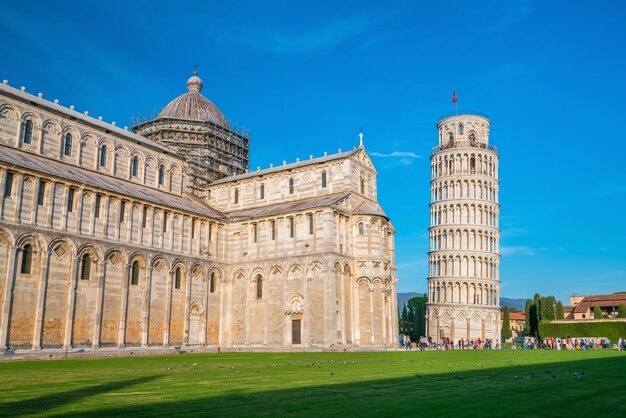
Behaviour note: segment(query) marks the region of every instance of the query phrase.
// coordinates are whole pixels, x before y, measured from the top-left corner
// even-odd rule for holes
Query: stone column
[[[96,302],[96,310],[94,324],[93,344],[93,348],[100,348],[100,339],[102,316],[103,305],[104,295],[104,291],[106,272],[106,258],[98,263],[97,285]]]
[[[383,344],[387,344],[388,340],[387,335],[387,306],[384,288],[381,292],[381,316],[380,321],[382,324],[382,330]]]
[[[48,228],[53,228],[53,218],[57,188],[58,186],[60,192],[62,189],[63,185],[57,183],[51,182],[51,188],[50,192],[48,196],[48,201],[46,217],[45,222],[45,226],[50,227]]]
[[[80,258],[71,253],[70,258],[70,267],[69,283],[68,290],[69,288],[67,311],[66,316],[65,329],[64,348],[68,350],[72,348],[72,331],[76,294],[78,264],[80,263]]]
[[[148,345],[149,326],[150,316],[150,296],[152,283],[153,273],[153,268],[148,266],[146,276],[147,280],[145,280],[143,300],[142,315],[142,321],[141,346],[146,348]]]
[[[15,209],[15,215],[14,220],[19,224],[21,223],[21,219],[22,205],[24,189],[24,178],[25,176],[22,172],[17,175],[18,182],[17,180],[18,186],[16,189],[17,191],[17,199]]]
[[[8,339],[9,317],[10,317],[13,294],[14,293],[15,275],[16,274],[18,249],[21,253],[21,250],[11,244],[8,246],[8,253],[9,257],[5,281],[4,299],[2,305],[2,313],[0,331],[0,350],[5,351],[8,347],[9,343]]]
[[[374,301],[373,296],[375,288],[371,283],[368,288],[369,292],[370,300],[370,317],[371,339],[371,344],[374,345],[375,341],[375,322]]]
[[[49,260],[49,252],[45,250],[41,252],[41,266],[37,298],[37,303],[35,325],[33,340],[33,349],[42,349],[42,334],[44,314],[44,306],[46,287],[48,278]]]
[[[103,234],[105,239],[108,239],[109,218],[110,204],[110,196],[106,195],[105,197],[104,195],[104,207],[103,211],[104,223],[104,234]]]
[[[207,270],[207,274],[205,277],[205,281],[203,289],[204,320],[202,326],[202,334],[201,343],[204,347],[207,343],[208,323],[209,318],[208,315],[209,308],[208,310],[209,305],[208,301],[210,282],[210,274]]]
[[[82,227],[82,216],[84,197],[86,192],[85,192],[84,188],[80,188],[78,191],[79,200],[78,203],[76,221],[76,234],[80,235]]]
[[[192,276],[191,272],[188,268],[185,275],[186,279],[186,292],[185,301],[186,301],[184,322],[184,326],[183,345],[189,345],[189,335],[190,313],[191,291],[191,284]]]
[[[31,225],[36,225],[37,220],[39,211],[38,196],[40,182],[42,178],[35,178],[31,176],[33,180],[33,186],[32,207],[31,205],[32,211],[29,215],[30,215],[30,221]]]
[[[2,170],[4,169],[0,168],[0,220],[4,219],[4,205],[5,199],[4,194],[7,170]]]
[[[360,314],[359,312],[360,308],[359,287],[358,283],[355,283],[352,290],[354,295],[353,300],[354,301],[352,309],[353,321],[354,325],[353,332],[353,344],[359,347],[360,343]]]
[[[126,264],[124,272],[122,286],[122,297],[120,309],[119,333],[118,336],[118,348],[125,348],[125,339],[126,327],[127,311],[128,301],[129,285],[131,278],[131,264]]]
[[[168,274],[169,278],[167,282],[166,291],[166,310],[164,331],[163,340],[163,346],[168,348],[169,343],[171,312],[173,280],[174,280],[174,271],[172,271]]]

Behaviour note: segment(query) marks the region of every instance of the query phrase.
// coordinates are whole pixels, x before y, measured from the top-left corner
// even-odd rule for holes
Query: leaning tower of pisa
[[[437,339],[448,337],[457,343],[460,339],[491,339],[496,342],[500,335],[499,310],[500,285],[499,276],[499,246],[498,157],[495,147],[489,145],[489,119],[483,116],[469,114],[446,117],[438,122],[439,145],[433,148],[431,159],[431,201],[430,205],[428,299],[426,314],[428,336]]]

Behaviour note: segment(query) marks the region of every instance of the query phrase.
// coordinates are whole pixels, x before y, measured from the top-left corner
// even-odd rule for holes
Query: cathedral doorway
[[[194,345],[201,344],[201,313],[199,307],[196,305],[194,305],[191,310],[190,314],[189,331],[189,344]]]
[[[292,319],[292,344],[301,344],[301,319]]]

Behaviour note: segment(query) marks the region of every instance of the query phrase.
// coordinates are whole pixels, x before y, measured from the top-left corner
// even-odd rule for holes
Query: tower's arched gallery
[[[146,350],[183,345],[260,349],[385,347],[396,341],[397,321],[393,227],[377,201],[376,171],[363,147],[249,173],[249,135],[233,130],[218,108],[201,94],[202,80],[194,74],[187,82],[188,92],[171,102],[153,120],[137,121],[130,131],[31,94],[3,83],[0,92],[0,349],[116,350],[125,347],[142,347]]]
[[[490,121],[485,117],[474,115],[457,115],[441,119],[438,124],[439,145],[434,148],[431,157],[431,194],[429,235],[430,239],[428,287],[428,297],[426,319],[428,335],[434,339],[449,338],[456,343],[460,339],[491,339],[496,342],[500,337],[499,312],[500,283],[499,278],[499,250],[498,155],[494,147],[489,145],[489,133]]]

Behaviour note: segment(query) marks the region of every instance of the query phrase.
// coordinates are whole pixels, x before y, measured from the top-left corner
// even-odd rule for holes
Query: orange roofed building
[[[594,318],[593,312],[595,307],[599,307],[609,318],[616,318],[619,305],[622,304],[626,305],[626,293],[621,294],[594,295],[586,296],[582,296],[574,295],[570,296],[570,306],[564,307],[565,320],[571,320],[602,319],[600,318]]]

